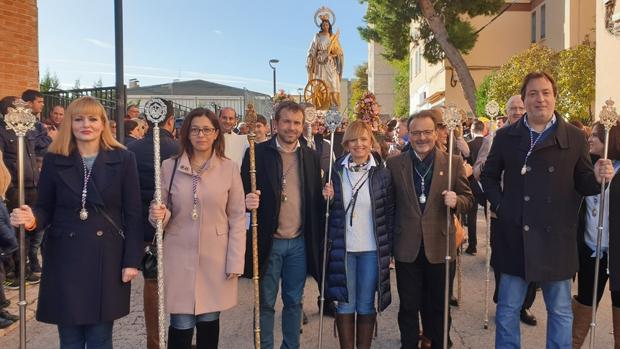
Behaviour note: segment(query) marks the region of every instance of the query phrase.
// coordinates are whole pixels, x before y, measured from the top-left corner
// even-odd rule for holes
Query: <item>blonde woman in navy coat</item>
[[[38,199],[33,209],[25,205],[11,212],[11,225],[24,224],[28,232],[38,227],[46,230],[42,246],[43,268],[38,302],[37,321],[58,325],[61,349],[86,348],[112,348],[113,321],[128,314],[130,298],[130,282],[138,273],[138,268],[142,255],[142,228],[141,205],[135,157],[113,138],[105,111],[100,103],[92,97],[81,97],[70,104],[56,139],[50,146],[44,159],[38,187]]]

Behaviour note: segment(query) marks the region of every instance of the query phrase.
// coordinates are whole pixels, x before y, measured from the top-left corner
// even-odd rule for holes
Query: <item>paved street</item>
[[[494,304],[491,305],[489,330],[483,330],[485,274],[485,222],[479,219],[479,243],[477,256],[463,256],[463,279],[461,307],[453,309],[453,325],[451,334],[455,349],[468,348],[492,348],[494,344]],[[222,314],[221,323],[220,348],[227,349],[249,348],[253,347],[252,330],[252,280],[241,280],[239,306]],[[143,319],[141,294],[142,280],[134,282],[131,313],[126,317],[116,322],[114,336],[115,348],[145,348],[145,334]],[[397,324],[398,296],[396,291],[395,276],[392,274],[392,287],[393,303],[379,318],[378,338],[373,342],[373,348],[399,348],[399,333]],[[315,348],[317,342],[319,322],[316,300],[318,293],[316,283],[308,278],[305,293],[305,309],[310,321],[304,328],[301,340],[303,348]],[[536,327],[522,326],[522,338],[523,348],[545,348],[546,318],[542,294],[538,292],[533,311],[540,323]],[[58,347],[56,327],[31,320],[27,326],[29,348],[44,349]],[[598,316],[597,348],[613,348],[613,340],[611,332],[611,307],[609,294],[605,293]],[[334,336],[333,318],[326,318],[324,332],[324,348],[338,348],[337,340]],[[4,337],[0,337],[0,348],[18,348],[19,339],[18,329],[14,329]],[[276,340],[278,344],[281,340],[279,326],[276,330]],[[12,290],[10,296],[15,296],[16,292]],[[495,284],[491,280],[491,291]]]

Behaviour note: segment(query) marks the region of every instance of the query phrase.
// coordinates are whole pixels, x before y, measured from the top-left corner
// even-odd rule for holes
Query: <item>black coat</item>
[[[82,221],[79,217],[83,176],[83,167],[79,153],[75,150],[69,157],[48,153],[44,158],[37,202],[34,209],[38,227],[46,228],[42,246],[43,268],[38,300],[37,319],[41,322],[66,325],[84,325],[112,321],[128,314],[131,284],[121,282],[122,267],[139,267],[142,256],[143,234],[138,178],[134,153],[118,149],[110,151],[100,151],[93,165],[92,176],[88,186],[87,200],[88,220]],[[124,239],[114,225],[123,229]],[[103,216],[107,214],[114,224]]]
[[[269,140],[256,145],[255,149],[256,167],[256,180],[257,190],[261,190],[260,203],[258,211],[258,243],[259,265],[262,275],[267,265],[267,260],[270,254],[274,234],[277,230],[281,200],[282,160],[276,145],[276,135]],[[325,202],[322,196],[321,171],[319,156],[316,152],[302,144],[297,152],[301,166],[302,200],[302,231],[306,244],[307,273],[318,280],[320,271],[321,259],[321,250],[325,226]],[[249,168],[249,148],[244,157],[241,169],[241,174],[245,192],[251,192]],[[250,228],[248,232],[244,276],[252,277],[252,241]]]
[[[144,242],[152,242],[156,231],[148,220],[148,211],[150,204],[154,197],[155,188],[154,181],[154,158],[153,135],[152,129],[150,129],[143,139],[137,140],[131,143],[127,146],[128,150],[132,151],[135,155],[139,177],[143,219]],[[160,160],[161,162],[179,153],[179,145],[173,138],[171,133],[164,129],[160,129]]]
[[[557,121],[556,130],[535,147],[528,161],[526,175],[521,175],[521,169],[530,146],[530,134],[523,117],[519,122],[498,130],[481,176],[484,192],[498,218],[491,263],[497,271],[521,277],[528,281],[557,281],[571,278],[578,271],[577,231],[578,211],[582,196],[595,194],[601,189],[595,178],[586,142],[582,131],[564,121],[562,117],[556,114]]]
[[[620,291],[620,170],[613,178],[609,186],[610,191],[609,196],[610,199],[608,204],[610,212],[609,217],[609,262],[608,267],[609,271],[610,287],[611,291]],[[578,238],[578,242],[581,248],[579,258],[593,258],[590,253],[585,256],[585,247],[589,249],[585,242],[585,218],[587,206],[584,200],[580,208],[579,217]],[[593,164],[600,157],[592,155]]]
[[[382,165],[380,158],[376,156],[377,166],[372,168],[369,172],[369,189],[372,206],[372,216],[374,224],[373,230],[377,249],[377,268],[378,274],[377,287],[378,307],[381,312],[391,303],[390,280],[390,271],[389,266],[392,247],[392,239],[394,228],[394,196],[390,171]],[[326,279],[327,288],[326,293],[328,299],[343,302],[348,302],[348,295],[346,269],[346,217],[343,199],[342,180],[343,167],[341,163],[344,159],[344,155],[336,161],[333,171],[334,198],[331,207],[329,221],[328,248],[329,252]]]

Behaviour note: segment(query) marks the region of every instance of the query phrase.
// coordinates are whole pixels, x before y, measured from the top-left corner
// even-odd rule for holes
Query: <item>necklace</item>
[[[90,179],[92,171],[92,165],[89,169],[83,157],[81,158],[82,162],[84,171],[83,186],[81,196],[81,209],[79,213],[79,218],[83,221],[88,220],[88,212],[86,208],[86,199],[87,195],[88,183]]]
[[[350,226],[353,226],[353,219],[356,217],[355,212],[355,208],[359,192],[364,185],[368,179],[369,172],[366,170],[356,182],[357,183],[353,184],[350,177],[350,173],[349,169],[346,169],[347,178],[350,186],[351,186],[351,198],[345,210],[345,215],[351,208],[350,221]]]
[[[286,194],[287,181],[287,177],[292,169],[297,165],[297,156],[295,156],[293,161],[292,162],[284,172],[282,176],[281,186],[282,190],[281,195],[281,201],[285,203],[288,199],[288,198]]]
[[[416,173],[420,178],[421,182],[421,194],[419,197],[419,203],[424,204],[426,203],[427,198],[425,194],[425,178],[428,174],[430,170],[432,167],[432,165],[428,167],[428,168],[424,174],[425,175],[421,175],[420,173],[414,165],[414,169]]]
[[[199,171],[194,171],[194,167],[190,163],[192,178],[192,182],[193,204],[191,216],[192,220],[196,221],[199,217],[198,210],[198,199],[197,186],[201,176],[203,172],[207,167],[209,160],[206,160],[198,170]]]

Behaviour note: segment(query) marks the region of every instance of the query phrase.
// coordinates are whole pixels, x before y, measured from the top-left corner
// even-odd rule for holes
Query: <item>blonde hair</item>
[[[60,124],[58,134],[55,140],[49,145],[48,152],[65,156],[69,156],[76,148],[76,141],[72,131],[72,122],[75,116],[81,115],[86,116],[90,115],[99,117],[102,122],[103,126],[102,132],[100,138],[100,146],[103,150],[124,149],[125,147],[114,138],[111,132],[107,115],[103,106],[95,98],[88,96],[84,96],[75,100],[68,106],[65,116]]]
[[[351,122],[347,128],[344,133],[343,138],[341,143],[344,148],[348,150],[348,142],[361,137],[366,133],[370,139],[373,147],[377,143],[376,139],[373,134],[371,126],[367,123],[361,120],[356,120]]]
[[[2,199],[6,199],[6,194],[7,190],[11,183],[11,175],[3,160],[3,153],[4,152],[0,151],[0,198]]]

